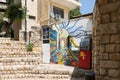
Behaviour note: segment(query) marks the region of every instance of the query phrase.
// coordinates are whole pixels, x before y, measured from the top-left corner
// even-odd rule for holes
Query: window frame
[[[53,7],[53,12],[55,16],[56,17],[54,18],[59,18],[59,14],[60,16],[60,18],[65,18],[64,17],[64,9],[54,6]],[[57,17],[56,16],[57,14]]]

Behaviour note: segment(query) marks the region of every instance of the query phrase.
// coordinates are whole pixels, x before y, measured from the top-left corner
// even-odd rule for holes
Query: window
[[[35,20],[35,16],[33,16],[29,15],[29,19],[31,19]]]
[[[80,49],[83,50],[91,50],[91,46],[92,48],[91,43],[91,38],[82,38],[80,45]]]
[[[1,9],[0,7],[0,12],[5,12],[5,9]]]
[[[45,27],[44,29],[43,27],[43,43],[49,43],[49,27]]]
[[[53,6],[53,12],[55,16],[55,18],[64,18],[64,10],[60,8]]]

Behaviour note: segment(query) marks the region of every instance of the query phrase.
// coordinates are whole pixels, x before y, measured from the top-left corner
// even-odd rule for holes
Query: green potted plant
[[[27,46],[27,51],[32,51],[33,49],[33,43],[29,43]]]

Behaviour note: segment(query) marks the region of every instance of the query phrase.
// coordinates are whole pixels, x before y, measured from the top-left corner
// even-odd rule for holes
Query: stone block
[[[112,40],[109,42],[114,43],[120,43],[120,34],[116,34],[118,35],[112,35],[110,40]]]
[[[109,0],[109,2],[116,2],[118,0]]]
[[[119,73],[120,71],[120,60],[119,62]],[[119,74],[120,76],[120,73]]]
[[[99,36],[100,35],[100,31],[99,26],[98,26],[95,32],[95,36]]]
[[[110,53],[109,56],[111,60],[120,60],[120,53]]]
[[[109,54],[107,53],[101,53],[100,55],[100,59],[103,60],[108,60],[109,58]]]
[[[108,72],[108,76],[113,77],[119,77],[119,70],[115,70],[109,69]]]
[[[100,77],[101,79],[100,75],[96,75],[96,76],[95,80],[101,80]],[[103,79],[102,78],[102,80],[103,80]]]
[[[96,50],[100,50],[100,46],[96,46]]]
[[[100,44],[100,40],[99,42],[96,38],[95,41],[95,43],[98,47]]]
[[[106,45],[106,51],[104,52],[120,52],[120,44],[110,44]]]
[[[111,80],[111,78],[106,75],[102,76],[101,75],[100,80]]]
[[[106,34],[106,35],[110,34],[114,34],[118,33],[117,24],[115,23],[106,23],[108,24],[103,24],[99,25],[102,27],[100,28],[101,34]]]
[[[113,22],[117,22],[118,20],[118,14],[115,10],[115,12],[112,12],[111,15],[111,21]]]
[[[99,71],[101,69],[95,68],[95,72],[94,70],[95,74],[95,75],[99,75],[100,74]]]
[[[120,23],[118,23],[117,26],[118,31],[120,32]],[[120,21],[120,20],[119,19],[119,21]],[[120,33],[119,32],[119,34],[120,34]]]
[[[107,69],[100,69],[100,75],[106,75],[107,73]]]
[[[118,10],[119,4],[120,3],[115,2],[114,3],[110,3],[99,7],[99,10],[101,14],[105,14],[113,12]]]
[[[109,43],[110,41],[110,35],[101,35],[101,38],[100,43]]]
[[[112,61],[108,60],[102,60],[104,61],[100,61],[100,66],[101,68],[110,69],[118,68],[119,66],[119,62],[114,61],[110,60]]]
[[[100,52],[105,52],[105,45],[100,45]]]
[[[101,21],[102,23],[106,23],[110,22],[110,15],[109,14],[105,14],[101,16]]]
[[[99,41],[100,40],[100,36],[96,36],[96,40]]]

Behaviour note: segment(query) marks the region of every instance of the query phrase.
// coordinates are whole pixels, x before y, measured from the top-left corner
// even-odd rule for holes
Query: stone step
[[[7,42],[0,42],[0,44],[7,47],[8,46],[9,46],[16,47],[14,46],[19,47],[17,46],[21,47],[25,47],[26,45],[26,43],[20,42],[14,42],[11,41]]]
[[[0,48],[0,52],[9,52],[7,53],[12,52],[26,52],[28,50],[25,48]]]
[[[83,77],[84,77],[85,73],[86,72],[90,70],[83,70],[76,67],[77,68],[69,66],[68,66],[57,64],[41,64],[39,65],[35,68],[34,69],[35,71],[42,72],[41,70],[50,71],[45,73],[56,74],[61,74],[72,75],[72,77],[80,77],[78,76]]]
[[[26,43],[25,42],[13,41],[1,41],[0,44],[6,47],[8,46],[15,47],[25,47],[26,45]]]
[[[27,58],[23,57],[25,58],[14,58],[10,59],[12,58],[8,58],[4,59],[6,58],[2,59],[0,57],[0,63],[1,61],[0,66],[5,65],[3,66],[7,66],[10,65],[8,66],[15,65],[36,65],[40,64],[41,58],[39,57],[33,57],[29,58],[31,57]]]
[[[35,78],[32,77],[30,78],[21,78],[9,79],[1,79],[4,80],[73,80],[71,79],[47,79],[39,78],[33,77]],[[75,80],[85,80],[83,79],[72,79]]]
[[[42,55],[39,53],[26,53],[22,52],[24,53],[20,52],[16,53],[17,52],[9,53],[5,53],[1,52],[0,58],[12,58],[10,59],[15,58],[20,58],[25,57],[26,58],[31,57],[29,58],[34,57],[32,58],[36,57],[40,57]]]
[[[34,57],[36,56],[32,57],[21,57],[19,58],[15,57],[9,58],[11,57],[0,58],[0,61],[3,62],[15,62],[13,61],[18,62],[29,62],[38,61],[40,57],[38,56]]]
[[[32,74],[39,75],[37,74],[42,75],[49,75],[47,74],[52,75],[65,75],[75,77],[84,77],[79,74],[80,73],[75,74],[69,70],[61,70],[57,69],[59,70],[56,70],[52,69],[54,70],[48,69],[41,69],[37,70],[36,67],[36,65],[30,65],[32,66],[28,65],[24,65],[20,66],[10,66],[2,67],[1,65],[0,74],[5,75],[9,75],[14,74],[12,75],[21,74]],[[76,76],[73,76],[74,75]]]
[[[11,39],[9,38],[0,37],[0,42],[3,41],[11,41]]]
[[[26,49],[26,45],[25,42],[13,41],[0,41],[0,50],[1,48],[4,52],[4,49],[9,49],[7,50],[12,49]]]
[[[32,66],[28,65],[24,65],[20,66],[19,65],[13,66],[1,66],[0,72],[2,80],[6,80],[11,79],[16,80],[14,79],[19,78],[23,80],[22,78],[33,78],[33,77],[38,79],[41,80],[47,79],[50,80],[54,80],[56,78],[57,78],[56,80],[58,80],[60,77],[61,79],[62,80],[66,78],[66,80],[71,80],[70,78],[72,78],[72,80],[77,80],[81,79],[84,77],[82,76],[78,73],[76,74],[77,73],[74,74],[75,69],[76,68],[60,65],[55,65],[51,64],[45,65],[41,64],[43,65],[39,64],[41,65],[30,65]],[[77,76],[73,76],[73,73],[74,75],[78,75]],[[35,67],[38,66],[40,67]],[[52,77],[53,79],[51,79]]]
[[[26,52],[28,50],[25,48],[11,48],[13,49],[7,48],[3,48],[5,49],[0,49],[0,52],[8,52],[6,53],[13,52]]]
[[[3,38],[1,39],[0,37],[0,80],[83,80],[82,78],[84,73],[79,73],[79,69],[76,70],[74,67],[64,66],[65,65],[48,64],[41,64],[41,55],[40,51],[35,51],[29,52],[26,50],[26,46],[25,42],[15,41],[11,41],[9,38],[5,39],[7,38]],[[37,50],[40,48],[35,48],[35,50]]]
[[[26,47],[12,47],[11,49],[11,46],[9,47],[10,46],[6,47],[0,46],[0,50],[1,52],[4,51],[26,51]]]
[[[40,54],[40,52],[32,51],[28,52],[30,51],[26,52],[27,51],[23,52],[25,51],[19,52],[15,52],[11,51],[7,52],[6,51],[2,51],[0,52],[1,54],[0,55],[10,55],[8,54],[13,55],[20,55],[18,54],[27,55],[33,55]]]
[[[9,58],[7,57],[12,58],[24,58],[22,57],[26,58],[31,57],[29,58],[34,57],[39,57],[40,55],[39,54],[33,55],[35,54],[28,55],[21,54],[17,55],[0,55],[0,58]]]
[[[3,74],[13,74],[20,73],[24,73],[28,74],[26,73],[37,74],[47,74],[45,75],[50,74],[64,75],[71,75],[69,71],[64,71],[66,70],[63,71],[58,69],[58,70],[42,69],[36,70],[35,67],[36,69],[36,65],[23,65],[19,66],[21,65],[13,66],[14,65],[10,66],[4,66],[6,67],[2,66],[0,68],[0,73]]]
[[[69,79],[71,77],[68,75],[61,75],[53,74],[55,75],[47,74],[27,74],[23,73],[25,74],[21,74],[17,73],[19,74],[9,74],[1,75],[1,78],[4,79],[9,79],[22,78],[20,79],[25,78],[33,78],[34,76],[34,78],[47,79]]]
[[[5,49],[10,51],[14,51],[14,49],[19,49],[17,50],[23,49],[21,50],[26,49],[26,46],[16,46],[18,45],[14,46],[9,46],[1,45],[0,43],[0,49],[4,51]]]
[[[19,74],[13,75],[15,74],[11,74],[9,75],[1,75],[0,77],[2,78],[0,80],[85,80],[84,77],[75,77],[77,78],[73,77],[66,75],[46,75],[42,74],[44,75],[38,74]]]

